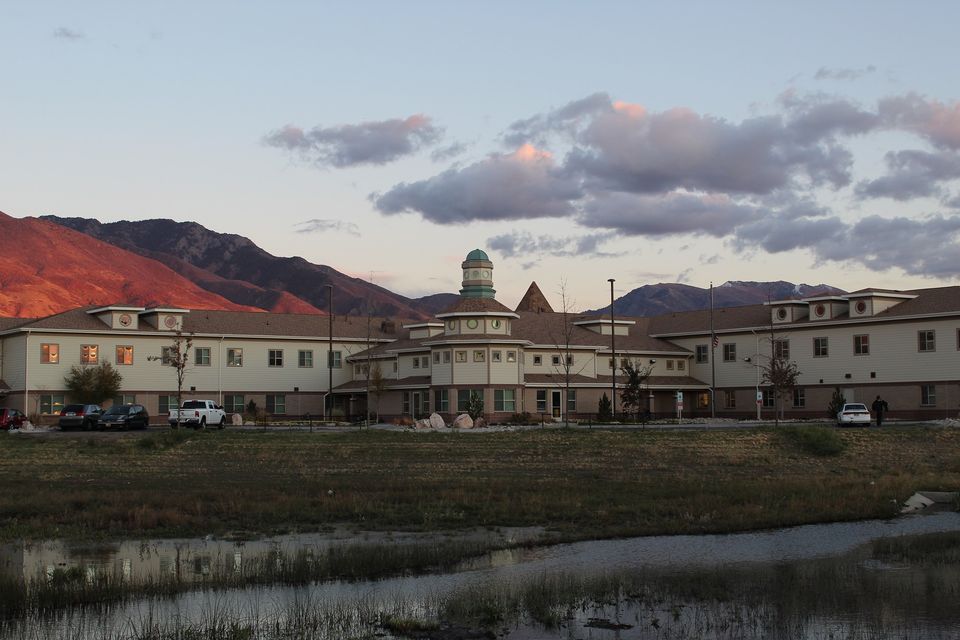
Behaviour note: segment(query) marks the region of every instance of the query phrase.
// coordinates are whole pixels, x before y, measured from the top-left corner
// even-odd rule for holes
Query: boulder
[[[413,428],[420,429],[428,429],[432,427],[431,422],[429,418],[424,418],[416,421]]]
[[[477,418],[474,422],[474,428],[482,428],[488,426],[485,420],[482,416]]]
[[[472,418],[467,414],[461,414],[456,417],[453,423],[453,428],[470,429],[474,427],[474,422]]]
[[[446,425],[442,417],[438,413],[434,412],[429,416],[429,421],[432,427],[437,429],[444,428]]]
[[[235,413],[231,415],[231,424],[234,426],[243,426],[243,417],[240,413]]]

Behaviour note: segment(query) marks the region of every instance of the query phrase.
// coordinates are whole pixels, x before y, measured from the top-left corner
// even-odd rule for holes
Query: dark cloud
[[[943,194],[939,183],[960,178],[960,155],[952,152],[942,152],[932,153],[923,151],[910,150],[888,153],[885,157],[889,174],[873,180],[860,182],[855,191],[856,195],[862,198],[871,198],[888,197],[899,201],[903,201],[918,197],[931,197]]]
[[[877,69],[874,65],[870,65],[860,68],[837,68],[833,69],[825,67],[820,67],[813,77],[818,80],[836,80],[849,81],[856,80],[870,74],[875,73]]]
[[[345,233],[356,236],[360,235],[359,229],[356,224],[339,220],[321,219],[310,219],[297,224],[297,233],[321,233],[330,232]]]
[[[938,147],[956,150],[960,149],[960,102],[946,104],[911,93],[906,95],[887,98],[879,101],[878,114],[888,128],[910,131],[922,136]]]
[[[960,195],[954,195],[956,196],[948,197],[944,200],[943,205],[950,208],[956,209],[960,209]]]
[[[778,253],[798,249],[814,248],[823,241],[832,239],[846,232],[848,226],[837,217],[816,218],[802,217],[794,217],[780,213],[771,213],[737,229],[731,240],[731,245],[738,251],[753,251],[759,249],[769,253]]]
[[[578,220],[583,227],[613,229],[627,235],[660,236],[690,234],[698,234],[721,237],[731,234],[739,225],[756,220],[761,214],[755,207],[738,203],[723,195],[701,195],[678,193],[663,195],[641,195],[622,193],[611,193],[596,197],[587,202]]]
[[[820,258],[825,260],[858,262],[873,270],[884,271],[896,267],[911,275],[941,278],[956,276],[960,270],[960,216],[945,216],[938,215],[920,219],[912,219],[903,217],[889,218],[869,216],[848,227],[846,232],[825,240],[813,247],[814,253]]]
[[[558,109],[512,123],[502,137],[505,144],[512,148],[529,143],[542,146],[550,135],[559,132],[566,132],[571,134],[576,131],[578,125],[588,116],[598,113],[611,111],[613,103],[607,93],[598,92],[579,100],[573,101]]]
[[[620,255],[616,253],[605,252],[600,249],[601,245],[613,239],[616,234],[608,232],[587,234],[583,236],[565,237],[561,238],[543,235],[534,235],[528,232],[513,232],[488,238],[486,245],[506,258],[517,257],[529,258],[534,256],[573,257],[599,258]]]
[[[85,39],[85,34],[80,31],[65,27],[59,27],[53,31],[53,37],[59,39],[70,41],[76,41]]]
[[[414,115],[404,119],[396,119],[325,128],[317,127],[309,131],[290,125],[270,133],[263,139],[266,145],[283,149],[298,154],[303,158],[320,166],[347,167],[366,164],[381,165],[413,153],[423,147],[436,143],[442,136],[442,130],[433,125],[430,118],[422,115]]]
[[[401,183],[383,194],[373,194],[371,198],[378,210],[386,214],[418,212],[426,219],[439,224],[455,224],[478,220],[502,220],[550,217],[568,217],[574,213],[573,202],[582,196],[579,185],[559,175],[550,155],[539,151],[528,145],[511,154],[494,154],[479,162],[459,169],[451,169],[426,180],[412,183]]]

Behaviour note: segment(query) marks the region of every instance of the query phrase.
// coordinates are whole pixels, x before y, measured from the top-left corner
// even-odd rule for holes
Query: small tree
[[[562,413],[564,420],[564,426],[569,426],[569,402],[573,377],[579,374],[586,368],[588,360],[583,358],[579,369],[574,370],[575,356],[575,351],[572,347],[574,343],[574,335],[577,329],[572,320],[573,311],[576,302],[568,296],[566,280],[561,280],[559,292],[561,299],[560,324],[558,328],[555,324],[550,336],[556,350],[559,363],[553,366],[559,370],[557,374],[562,379],[564,391],[564,400]]]
[[[193,344],[191,336],[185,336],[178,330],[175,335],[173,341],[170,346],[162,348],[162,352],[160,356],[149,356],[148,360],[160,360],[162,365],[171,367],[175,369],[177,381],[177,408],[182,407],[182,394],[183,384],[189,362],[189,354]],[[178,413],[178,423],[180,417]]]
[[[387,384],[387,380],[383,374],[382,368],[379,363],[374,363],[370,372],[369,384],[370,394],[375,398],[375,410],[376,422],[380,422],[379,411],[380,399],[386,390]]]
[[[782,413],[782,402],[785,397],[792,393],[797,384],[800,373],[796,364],[781,357],[776,355],[770,359],[768,364],[763,366],[763,382],[770,387],[776,404],[775,413],[775,426],[778,426]]]
[[[116,396],[122,387],[122,375],[108,362],[103,362],[95,366],[87,365],[74,365],[64,379],[65,387],[70,393],[73,399],[81,403],[86,403],[100,404],[105,400]]]
[[[827,409],[827,414],[830,419],[835,421],[839,412],[843,409],[843,405],[846,403],[846,399],[839,387],[835,387],[834,391]]]
[[[483,400],[478,394],[471,392],[466,411],[472,420],[476,420],[483,415]]]
[[[621,392],[621,403],[624,413],[634,413],[638,422],[639,422],[644,409],[647,382],[653,370],[653,366],[635,366],[627,359],[621,369],[627,378]]]
[[[598,403],[598,421],[603,422],[608,422],[612,421],[612,408],[610,399],[606,393],[604,392]]]

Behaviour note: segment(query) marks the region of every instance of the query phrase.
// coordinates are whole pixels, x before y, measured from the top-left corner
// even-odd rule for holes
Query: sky
[[[960,268],[960,110],[958,78],[960,2],[350,2],[73,2],[0,0],[0,210],[17,218],[50,214],[112,221],[169,218],[247,237],[275,256],[301,256],[412,297],[460,289],[460,263],[469,250],[482,247],[492,258],[497,299],[512,308],[533,280],[556,305],[562,291],[572,309],[599,308],[609,303],[609,277],[618,297],[646,283],[677,282],[703,287],[741,280],[825,283],[848,290],[873,287],[902,289],[956,284]]]

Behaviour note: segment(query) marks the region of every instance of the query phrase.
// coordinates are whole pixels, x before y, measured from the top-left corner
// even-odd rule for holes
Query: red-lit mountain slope
[[[143,257],[56,224],[33,218],[16,219],[0,212],[0,316],[39,317],[86,305],[122,303],[144,305],[165,305],[192,308],[228,310],[259,310],[252,307],[239,305],[200,287],[155,260]]]

